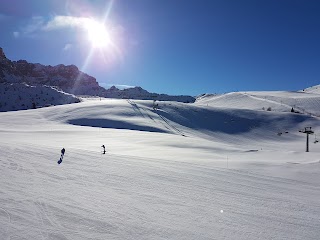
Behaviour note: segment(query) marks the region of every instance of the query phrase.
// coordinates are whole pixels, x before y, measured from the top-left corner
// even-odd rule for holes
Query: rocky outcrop
[[[66,66],[61,64],[56,66],[47,66],[37,63],[28,63],[26,60],[12,61],[6,58],[5,54],[2,48],[0,48],[0,83],[25,83],[33,86],[42,85],[52,86],[65,92],[77,95],[98,96],[110,98],[116,98],[152,100],[188,102],[194,102],[195,98],[188,96],[172,96],[164,94],[150,93],[140,87],[137,87],[121,90],[115,87],[114,86],[107,90],[99,85],[95,78],[86,74],[81,71],[74,65],[70,65]]]
[[[11,61],[7,59],[2,48],[0,48],[0,82],[15,83],[26,83],[32,85],[43,85],[54,86],[66,92],[78,95],[96,95],[105,91],[105,89],[99,86],[95,78],[84,73],[80,71],[76,66],[72,65],[66,66],[61,64],[56,66],[45,66],[41,64],[28,63],[27,61],[23,60],[15,61]]]

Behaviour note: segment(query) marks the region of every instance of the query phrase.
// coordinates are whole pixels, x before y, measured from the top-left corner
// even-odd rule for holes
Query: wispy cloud
[[[67,44],[64,46],[63,51],[67,51],[72,48],[72,44],[68,44],[70,43]]]
[[[88,24],[92,23],[95,20],[88,18],[81,17],[65,16],[56,16],[51,20],[46,23],[46,24],[43,28],[43,30],[49,31],[64,28],[69,28],[67,27],[74,28],[83,28],[83,29],[87,28]]]
[[[99,57],[106,63],[122,61],[123,53],[121,46],[123,46],[126,40],[125,35],[125,29],[120,25],[113,25],[112,22],[100,22],[93,18],[86,17],[64,16],[58,15],[51,18],[50,19],[38,16],[32,18],[24,27],[13,32],[13,36],[16,38],[29,37],[35,37],[58,30],[63,31],[62,38],[63,38],[65,33],[68,37],[68,39],[65,43],[64,47],[61,47],[62,51],[67,51],[75,47],[84,43],[90,44],[92,48],[99,49]],[[73,45],[70,45],[70,38],[72,38]],[[72,29],[74,31],[67,32]]]
[[[15,31],[14,34],[15,37],[20,36],[31,36],[37,34],[41,32],[59,30],[57,29],[70,28],[74,28],[83,30],[87,30],[89,25],[93,24],[95,20],[90,18],[81,17],[67,16],[56,16],[51,19],[48,20],[43,17],[39,16],[36,16],[31,18],[29,22],[18,31]]]
[[[22,27],[19,31],[15,31],[13,32],[13,36],[17,38],[17,37],[24,36],[29,36],[27,37],[33,36],[37,33],[43,29],[45,22],[44,18],[40,16],[35,16],[31,18],[28,24]]]
[[[20,36],[20,33],[16,31],[14,33],[13,31],[13,35],[16,39],[17,38]]]

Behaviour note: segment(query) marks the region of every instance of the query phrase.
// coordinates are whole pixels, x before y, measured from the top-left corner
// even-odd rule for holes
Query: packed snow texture
[[[31,110],[0,113],[0,176],[0,227],[1,239],[184,239],[320,239],[320,180],[319,145],[313,142],[317,136],[310,136],[310,152],[305,153],[306,135],[298,131],[310,125],[317,134],[320,130],[320,123],[314,108],[304,109],[314,115],[291,113],[286,106],[289,102],[278,103],[271,111],[262,111],[260,100],[262,93],[244,95],[230,94],[223,97],[222,106],[218,106],[219,96],[189,104],[170,102],[159,102],[159,109],[153,109],[153,102],[145,100],[87,99],[80,103]],[[267,93],[266,101],[274,103],[280,98],[290,100],[286,93],[272,94]],[[298,99],[317,105],[319,100],[312,97]],[[66,149],[63,162],[57,165],[62,147]],[[102,154],[102,145],[106,145],[106,154]]]

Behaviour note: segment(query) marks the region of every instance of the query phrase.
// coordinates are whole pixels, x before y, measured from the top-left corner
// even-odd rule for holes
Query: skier
[[[157,104],[155,99],[153,102],[153,110],[157,110],[158,108],[158,102]]]
[[[58,162],[56,163],[61,164],[62,161],[65,153],[65,151],[64,147],[61,151],[61,156]]]
[[[103,148],[103,154],[107,153],[106,152],[105,147],[105,145],[100,146]]]

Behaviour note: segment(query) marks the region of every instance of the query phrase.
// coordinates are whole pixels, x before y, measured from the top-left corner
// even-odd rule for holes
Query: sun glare
[[[94,48],[105,48],[109,46],[111,42],[110,35],[105,26],[102,24],[93,20],[89,22],[86,27],[88,34],[88,38]]]

